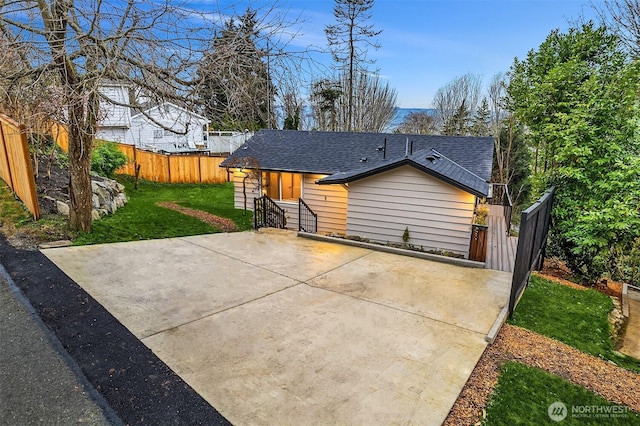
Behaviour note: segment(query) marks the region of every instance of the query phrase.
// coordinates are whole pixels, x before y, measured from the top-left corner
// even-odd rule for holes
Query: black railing
[[[312,233],[317,233],[317,214],[311,210],[311,209],[302,198],[299,198],[299,231],[302,231]]]
[[[507,236],[510,232],[513,208],[512,201],[509,192],[507,184],[492,183],[492,197],[487,201],[491,205],[498,205],[503,206],[503,213],[505,220]]]
[[[513,315],[515,307],[528,283],[531,272],[533,269],[540,270],[543,265],[550,222],[551,212],[555,187],[552,187],[535,203],[530,207],[522,212],[518,244],[513,274],[509,304],[509,318]]]
[[[261,197],[254,199],[254,228],[257,229],[265,227],[270,227],[284,229],[286,225],[285,211],[270,198],[265,195]]]

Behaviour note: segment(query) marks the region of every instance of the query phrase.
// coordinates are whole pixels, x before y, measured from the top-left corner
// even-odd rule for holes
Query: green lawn
[[[138,189],[134,189],[134,179],[128,176],[119,176],[118,180],[125,185],[125,191],[130,201],[112,215],[93,222],[91,234],[80,234],[73,244],[79,245],[186,236],[219,232],[221,231],[197,219],[172,210],[156,206],[156,202],[174,202],[182,206],[204,211],[222,217],[231,219],[239,230],[251,230],[253,217],[252,212],[235,209],[233,205],[233,183],[227,183],[219,185],[205,184],[164,184],[140,180]]]
[[[609,297],[592,289],[584,290],[575,289],[545,280],[539,277],[533,276],[509,323],[522,327],[565,343],[582,351],[611,361],[616,364],[631,370],[640,372],[640,361],[632,358],[619,355],[614,350],[608,317],[613,305]]]
[[[4,234],[8,236],[18,232],[27,235],[36,241],[52,241],[69,238],[72,234],[68,228],[68,222],[66,218],[55,214],[44,215],[37,221],[33,221],[33,215],[30,213],[22,202],[15,198],[7,184],[0,179],[0,228]]]
[[[19,226],[33,220],[32,216],[25,206],[14,197],[8,185],[4,181],[0,180],[0,226]]]
[[[555,424],[570,425],[640,425],[640,417],[631,411],[616,405],[579,386],[574,385],[556,376],[539,369],[514,362],[508,362],[503,365],[499,379],[487,409],[483,424],[488,426],[501,425],[551,425]],[[559,423],[550,419],[548,412],[549,406],[558,401],[564,403],[567,408],[567,417]],[[582,408],[589,406],[601,411],[600,418],[594,415],[588,416],[585,411],[593,408]],[[611,407],[619,412],[614,416],[602,417],[607,408],[603,407]],[[573,414],[574,406],[577,411]]]

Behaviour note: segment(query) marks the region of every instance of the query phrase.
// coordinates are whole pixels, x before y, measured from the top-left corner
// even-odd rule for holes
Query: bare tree
[[[321,130],[340,131],[376,132],[384,131],[395,116],[396,112],[397,92],[389,86],[389,82],[383,83],[379,76],[369,74],[361,71],[354,80],[350,81],[347,75],[343,74],[335,80],[327,79],[319,81],[313,86],[311,100],[317,127]],[[342,88],[352,84],[353,92],[351,102],[347,93],[343,92]]]
[[[366,23],[372,16],[371,10],[374,4],[374,0],[335,0],[334,13],[337,23],[326,27],[325,31],[330,49],[334,60],[341,67],[347,85],[343,88],[347,96],[347,131],[352,131],[355,106],[354,94],[356,89],[354,83],[359,73],[366,72],[366,64],[374,61],[367,59],[368,48],[378,49],[380,45],[370,40],[382,32],[374,30],[374,26]]]
[[[601,2],[595,3],[592,2],[592,6],[598,13],[602,21],[614,32],[618,35],[626,47],[630,55],[635,58],[640,57],[640,2],[637,0],[602,0]]]
[[[448,134],[455,134],[460,132],[460,122],[475,112],[477,108],[481,92],[481,76],[468,73],[455,79],[439,89],[434,96],[433,105],[436,110],[437,114],[443,133]]]
[[[413,134],[437,134],[438,128],[435,116],[425,111],[416,111],[408,114],[403,120],[396,130],[396,133]]]
[[[21,90],[32,90],[35,86],[27,86],[24,81],[35,82],[45,78],[54,80],[65,112],[60,115],[69,132],[70,206],[70,228],[87,232],[91,229],[92,197],[90,175],[90,161],[96,127],[100,118],[100,99],[121,106],[140,107],[139,98],[134,96],[126,105],[122,100],[110,99],[98,89],[104,82],[114,82],[136,88],[137,93],[143,93],[145,100],[157,103],[168,100],[197,109],[197,91],[202,80],[197,78],[197,68],[216,31],[225,25],[226,19],[223,14],[197,12],[176,2],[158,2],[154,0],[119,1],[111,0],[56,0],[0,2],[0,35],[20,60],[22,65],[9,70],[1,69],[0,80],[19,85]],[[268,34],[278,33],[279,23],[271,21]]]
[[[339,126],[342,130],[364,132],[383,132],[396,115],[397,92],[389,86],[389,82],[383,83],[379,76],[360,71],[355,80],[351,81],[353,93],[350,106],[348,98],[341,97],[339,105]],[[349,84],[348,77],[343,75],[343,87]]]

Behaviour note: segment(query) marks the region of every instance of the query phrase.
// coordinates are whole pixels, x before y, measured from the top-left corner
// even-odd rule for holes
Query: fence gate
[[[285,211],[270,198],[265,195],[254,199],[254,228],[257,229],[265,227],[270,227],[284,229],[286,225]]]
[[[532,269],[541,269],[543,263],[549,228],[553,198],[555,187],[552,187],[535,203],[530,207],[522,212],[519,237],[513,274],[509,304],[509,318],[513,315],[515,307],[528,283]]]

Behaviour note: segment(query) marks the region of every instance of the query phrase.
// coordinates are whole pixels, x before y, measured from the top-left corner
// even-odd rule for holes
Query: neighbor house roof
[[[186,114],[191,116],[199,120],[204,123],[209,123],[210,121],[209,119],[199,114],[182,107],[170,102],[162,102],[164,103],[149,108],[132,115],[132,119],[143,118],[152,113],[152,112],[161,108],[166,108],[164,109],[172,108]]]
[[[330,175],[319,180],[318,184],[346,183],[404,165],[409,165],[478,196],[487,196],[489,192],[489,182],[491,175],[494,143],[491,137],[468,137],[429,135],[413,135],[368,133],[268,130],[260,130],[222,163],[221,167],[234,167],[247,162],[242,159],[252,159],[251,164],[258,164],[262,170],[321,174]]]

